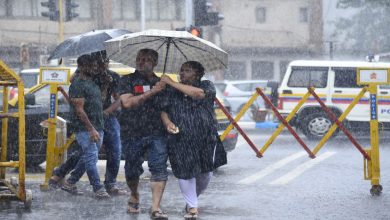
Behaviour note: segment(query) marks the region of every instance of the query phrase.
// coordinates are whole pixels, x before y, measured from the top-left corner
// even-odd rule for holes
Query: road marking
[[[285,158],[267,167],[259,172],[252,175],[236,183],[239,184],[249,184],[254,182],[258,180],[279,169],[285,165],[307,154],[307,153],[303,151]]]
[[[335,154],[337,153],[335,152],[327,152],[315,158],[300,165],[290,172],[286,174],[278,179],[270,183],[271,184],[275,185],[280,184],[286,184],[293,179],[297,177],[301,174],[308,169],[312,167],[316,164],[322,161]]]
[[[247,135],[247,136],[252,142],[264,139],[268,139],[269,137],[269,135]],[[240,135],[236,144],[236,149],[238,148],[242,148],[243,146],[247,146],[249,145],[245,139]]]

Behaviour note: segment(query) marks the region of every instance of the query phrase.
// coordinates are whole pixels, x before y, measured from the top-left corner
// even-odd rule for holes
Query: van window
[[[327,86],[328,72],[328,68],[326,67],[292,67],[291,74],[287,85],[290,87],[307,87],[324,88]]]
[[[337,88],[362,88],[366,85],[357,85],[357,68],[345,68],[339,67],[341,68],[332,68],[332,69],[335,73],[335,78],[334,87]]]

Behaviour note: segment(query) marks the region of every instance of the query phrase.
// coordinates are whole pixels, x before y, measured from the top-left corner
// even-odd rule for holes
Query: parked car
[[[42,84],[37,84],[25,92],[25,116],[26,148],[26,165],[31,167],[36,166],[46,161],[47,136],[43,135],[47,133],[47,129],[42,127],[40,123],[48,119],[49,111],[49,105],[50,85]],[[18,120],[10,117],[8,124],[8,139],[7,160],[18,160],[18,140],[17,133],[18,135]],[[68,120],[69,116],[69,104],[60,91],[58,94],[58,109],[57,107],[58,116]],[[216,118],[218,122],[218,133],[221,135],[230,123],[227,117],[217,105],[215,105]],[[223,142],[223,144],[227,152],[234,151],[238,136],[237,130],[233,129],[227,136]],[[17,111],[18,100],[16,97],[9,101],[9,112],[12,113]],[[231,109],[229,103],[224,98],[221,92],[217,91],[217,96],[230,113]],[[75,142],[70,145],[68,149],[68,153],[73,152],[77,146]],[[103,148],[99,153],[99,159],[105,159],[106,155]],[[67,93],[70,85],[61,85]],[[128,70],[118,71],[121,74],[129,74]],[[172,78],[177,81],[177,75],[168,74]],[[68,136],[69,138],[71,134],[70,129],[67,128]]]
[[[308,91],[307,87],[314,87],[316,93],[325,104],[337,118],[341,116],[365,85],[357,85],[357,68],[390,68],[390,63],[380,62],[330,61],[298,60],[290,63],[279,89],[279,111],[282,116],[286,117],[291,113],[298,103]],[[309,97],[302,107],[298,111],[290,121],[289,124],[296,127],[302,131],[308,139],[322,139],[335,122],[330,117],[313,97]],[[342,123],[352,129],[370,129],[370,118],[369,93],[366,93],[357,103]],[[378,119],[386,129],[390,129],[390,105],[389,103],[390,85],[378,85],[377,99],[378,103],[377,109]],[[336,129],[331,138],[335,137],[338,133],[340,129]]]
[[[223,95],[224,95],[231,105],[233,113],[237,113],[241,111],[241,110],[253,95],[255,92],[257,87],[263,88],[265,92],[266,91],[271,90],[267,86],[268,80],[248,80],[230,81],[226,80],[221,82],[216,82],[215,85],[218,89],[222,91]],[[249,107],[251,108],[247,110],[246,115],[253,118],[252,112],[260,109],[264,109],[267,107],[264,101],[261,97],[258,97],[254,103]]]

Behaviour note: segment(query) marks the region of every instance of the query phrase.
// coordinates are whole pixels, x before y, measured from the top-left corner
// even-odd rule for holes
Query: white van
[[[316,92],[321,99],[337,118],[343,113],[364,86],[362,85],[357,85],[357,67],[363,67],[370,68],[377,67],[390,68],[390,63],[372,62],[336,61],[318,61],[298,60],[290,63],[283,80],[279,88],[279,99],[278,108],[283,117],[287,117],[288,115],[308,91],[307,87],[314,87]],[[313,97],[311,96],[299,110],[290,122],[290,125],[294,126],[300,130],[310,139],[320,139],[324,136],[334,123],[333,121]],[[369,93],[367,92],[354,107],[343,122],[347,129],[369,129],[370,114],[369,101]],[[380,122],[384,122],[385,128],[390,128],[390,85],[378,85],[378,118]],[[337,129],[332,137],[336,136],[340,129]]]

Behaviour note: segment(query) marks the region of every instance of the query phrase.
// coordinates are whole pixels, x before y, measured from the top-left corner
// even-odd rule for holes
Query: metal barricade
[[[0,202],[6,202],[18,200],[24,202],[25,208],[29,209],[32,202],[32,190],[25,190],[25,115],[24,84],[21,78],[0,60],[0,85],[3,85],[3,108],[0,114],[0,118],[2,121],[2,137],[0,149],[1,156],[0,161],[0,191],[5,193],[0,193]],[[6,162],[7,152],[7,145],[8,141],[7,137],[8,131],[8,118],[17,118],[19,126],[19,160]],[[18,112],[10,113],[8,111],[8,86],[17,86],[19,91],[18,102]],[[6,179],[6,167],[13,167],[19,169],[19,184],[16,177],[11,177],[9,182]],[[10,141],[16,141],[15,139]]]

